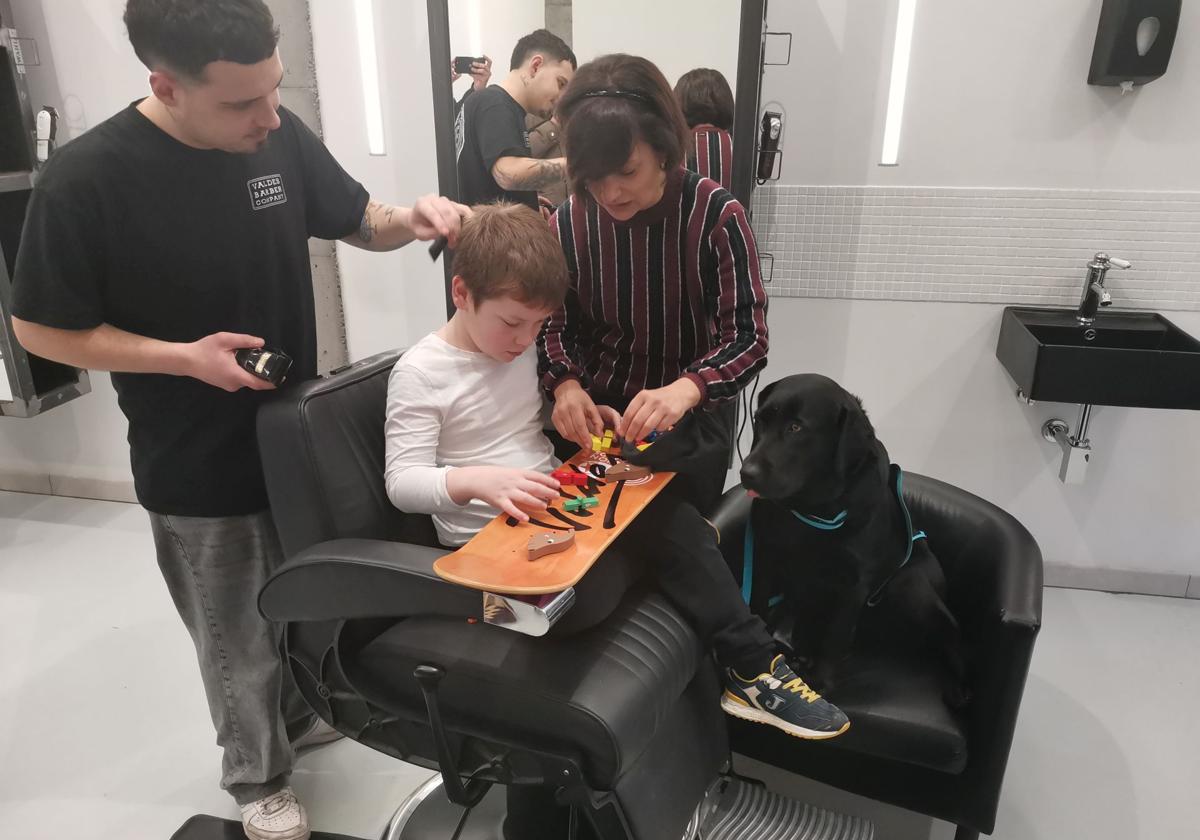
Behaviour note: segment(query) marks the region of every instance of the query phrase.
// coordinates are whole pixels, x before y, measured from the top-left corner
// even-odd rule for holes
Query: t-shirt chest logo
[[[287,197],[280,173],[250,179],[247,184],[251,200],[251,209],[257,211],[275,205],[286,203]]]

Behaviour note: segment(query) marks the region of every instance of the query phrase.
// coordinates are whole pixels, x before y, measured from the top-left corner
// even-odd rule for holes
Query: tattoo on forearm
[[[358,233],[358,237],[362,242],[367,243],[371,242],[377,232],[377,228],[373,220],[373,210],[379,207],[378,203],[374,201],[369,201],[363,215]]]
[[[390,230],[397,207],[372,200],[368,204],[363,216],[358,233],[359,239],[364,243],[370,243],[379,236],[382,230]]]
[[[532,160],[526,172],[512,179],[512,189],[521,190],[535,190],[562,182],[565,178],[565,169],[561,161],[551,160]]]

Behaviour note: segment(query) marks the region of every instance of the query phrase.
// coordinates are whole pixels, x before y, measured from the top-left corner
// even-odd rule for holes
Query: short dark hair
[[[476,307],[488,299],[511,297],[528,305],[539,305],[556,310],[565,298],[568,287],[568,273],[564,254],[551,228],[539,213],[522,204],[499,203],[473,206],[473,216],[464,222],[454,254],[453,272],[462,277]]]
[[[510,62],[510,71],[518,68],[534,54],[539,54],[556,62],[569,61],[573,69],[577,68],[576,56],[563,39],[548,30],[543,28],[523,36],[517,43],[513,51]]]
[[[673,170],[683,162],[689,131],[679,106],[666,79],[656,65],[644,58],[625,54],[611,54],[596,59],[581,66],[560,98],[556,112],[563,126],[562,138],[572,189],[577,195],[585,196],[588,182],[599,180],[621,169],[629,158],[637,141],[643,140],[662,157],[666,170]]]
[[[279,33],[269,9],[262,0],[127,0],[124,19],[130,41],[139,59],[151,70],[162,67],[194,80],[202,79],[206,64],[222,60],[245,64],[255,64],[270,58],[276,49]]]
[[[710,124],[728,132],[732,130],[734,117],[734,101],[732,92],[726,79],[718,70],[707,68],[698,68],[687,72],[677,80],[674,92],[690,129],[702,124]]]

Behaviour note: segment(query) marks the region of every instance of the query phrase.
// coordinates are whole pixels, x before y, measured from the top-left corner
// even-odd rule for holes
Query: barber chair
[[[830,696],[853,721],[849,732],[833,741],[819,743],[777,738],[761,728],[731,720],[732,749],[741,754],[838,788],[957,824],[956,840],[970,840],[993,831],[1002,784],[1035,639],[1041,623],[1043,569],[1040,551],[1032,536],[1017,520],[985,500],[943,482],[906,471],[902,491],[915,525],[928,533],[929,544],[944,567],[948,588],[948,605],[962,627],[970,654],[972,700],[961,714],[952,713],[942,701],[937,663],[927,660],[898,660],[882,653],[854,654],[840,673],[838,685]],[[752,501],[739,486],[727,491],[712,518],[722,534],[722,549],[734,573],[741,574],[745,529]],[[773,585],[753,569],[753,607],[763,615]]]
[[[568,838],[580,823],[602,840],[668,840],[695,836],[699,826],[705,838],[840,840],[870,840],[872,824],[794,803],[727,773],[730,751],[716,668],[690,628],[660,595],[646,588],[631,589],[605,620],[575,635],[538,637],[569,604],[569,593],[556,604],[529,605],[512,599],[491,600],[486,611],[481,593],[442,582],[430,568],[440,554],[430,518],[396,511],[386,497],[383,480],[383,426],[388,376],[399,352],[371,357],[331,376],[289,389],[259,411],[258,434],[271,505],[287,560],[261,590],[259,605],[264,617],[285,623],[289,663],[301,692],[321,717],[348,737],[397,758],[440,772],[397,809],[384,838],[497,837],[504,810],[503,786],[537,786],[569,809]],[[776,749],[787,752],[786,736],[763,730]]]

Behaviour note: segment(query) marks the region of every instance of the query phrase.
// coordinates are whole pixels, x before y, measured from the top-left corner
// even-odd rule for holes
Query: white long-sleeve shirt
[[[407,512],[431,514],[441,543],[461,546],[500,512],[477,499],[461,506],[450,498],[446,484],[447,473],[455,467],[506,466],[548,473],[558,465],[551,444],[543,432],[543,403],[536,370],[536,352],[532,347],[511,363],[499,363],[484,354],[458,349],[432,333],[413,346],[396,363],[389,380],[385,434],[385,480],[388,497],[395,506]]]

